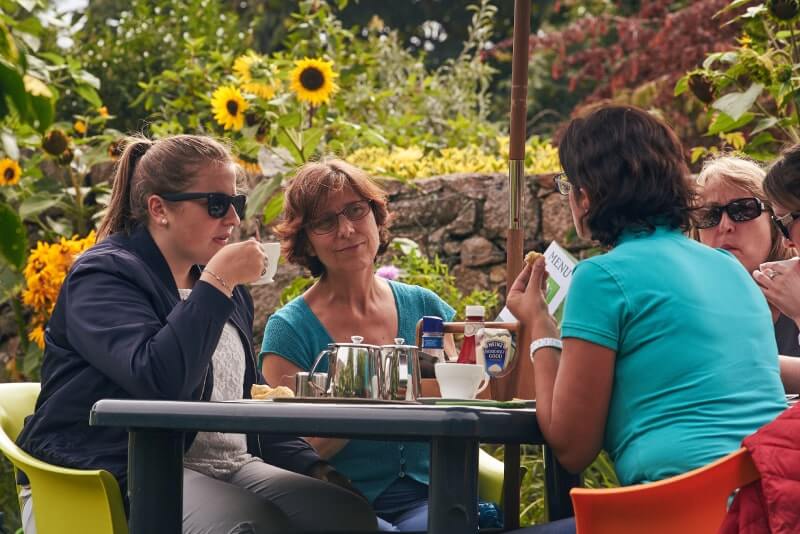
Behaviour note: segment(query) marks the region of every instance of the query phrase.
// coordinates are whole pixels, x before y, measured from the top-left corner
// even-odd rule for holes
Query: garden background
[[[137,132],[156,137],[179,133],[201,133],[227,139],[240,162],[249,200],[239,237],[267,236],[281,209],[281,189],[297,165],[326,153],[341,156],[379,176],[389,192],[396,242],[381,264],[381,274],[432,288],[460,311],[471,301],[499,310],[505,289],[506,170],[513,2],[509,0],[300,0],[88,0],[73,0],[69,11],[57,0],[0,0],[0,381],[39,380],[44,328],[64,277],[75,256],[94,242],[94,229],[109,199],[109,179],[124,135]],[[799,142],[797,114],[800,55],[796,33],[800,7],[797,0],[640,0],[545,0],[533,2],[529,62],[526,171],[525,248],[542,250],[553,238],[581,257],[602,251],[576,238],[567,207],[553,191],[552,175],[560,170],[556,149],[560,130],[573,115],[606,101],[634,103],[664,117],[679,133],[694,168],[708,154],[734,149],[766,162],[787,142]],[[262,332],[268,313],[312,283],[300,269],[282,264],[276,284],[253,290],[257,308],[255,331]],[[540,453],[533,447],[525,451],[522,524],[543,521]],[[8,463],[0,462],[0,502],[8,532],[20,525]],[[587,486],[615,484],[613,468],[604,456],[586,474]]]

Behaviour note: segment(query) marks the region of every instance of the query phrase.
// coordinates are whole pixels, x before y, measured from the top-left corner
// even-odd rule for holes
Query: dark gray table
[[[183,449],[183,432],[208,431],[240,433],[253,432],[325,437],[344,437],[362,439],[430,441],[431,449],[428,532],[432,534],[477,532],[477,499],[478,443],[543,444],[534,409],[512,409],[376,404],[340,404],[272,402],[200,402],[101,400],[95,404],[90,413],[90,425],[123,427],[129,430],[128,492],[131,506],[129,525],[131,534],[181,533]],[[549,518],[553,520],[572,515],[568,492],[577,480],[558,466],[551,455],[546,454],[546,483]]]

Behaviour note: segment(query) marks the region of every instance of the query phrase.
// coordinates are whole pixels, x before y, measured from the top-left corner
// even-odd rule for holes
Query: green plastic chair
[[[504,462],[498,460],[482,449],[479,449],[478,492],[480,501],[495,503],[502,506],[504,476]]]
[[[40,389],[40,383],[0,383],[0,451],[16,468],[24,471],[31,484],[35,521],[38,534],[57,534],[70,533],[93,534],[128,534],[127,522],[119,486],[113,475],[103,470],[77,470],[52,465],[36,459],[19,448],[14,442],[22,428],[25,417],[33,412]]]

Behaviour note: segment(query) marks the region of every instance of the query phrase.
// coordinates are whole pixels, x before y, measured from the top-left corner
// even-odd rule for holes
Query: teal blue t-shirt
[[[763,294],[737,259],[726,251],[712,249],[690,239],[678,231],[658,226],[653,234],[625,232],[611,252],[582,261],[576,267],[565,305],[561,336],[582,339],[616,351],[613,386],[603,444],[613,461],[621,484],[628,485],[664,479],[707,464],[740,447],[742,439],[776,417],[786,406],[770,312]]]
[[[429,447],[428,443],[352,440],[330,460],[338,470],[351,479],[355,486],[372,502],[397,479],[408,476],[424,484],[429,484]],[[266,325],[259,361],[259,369],[265,353],[279,354],[305,371],[310,369],[316,357],[333,340],[301,295],[292,300],[270,317]],[[416,286],[390,281],[398,317],[398,328],[397,337],[404,338],[407,343],[413,343],[416,336],[416,324],[424,315],[436,315],[450,322],[456,311],[432,291]],[[327,361],[320,363],[319,371],[327,371]]]

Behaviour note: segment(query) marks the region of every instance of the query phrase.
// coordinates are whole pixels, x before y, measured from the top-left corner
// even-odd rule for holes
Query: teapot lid
[[[380,348],[376,345],[368,344],[363,343],[363,336],[353,335],[355,336],[351,336],[351,342],[332,342],[328,344],[328,348],[341,347],[371,348],[370,349]]]
[[[394,338],[394,344],[381,345],[380,348],[383,349],[393,349],[391,348],[400,349],[413,349],[418,350],[419,348],[418,346],[405,344],[405,338]]]

